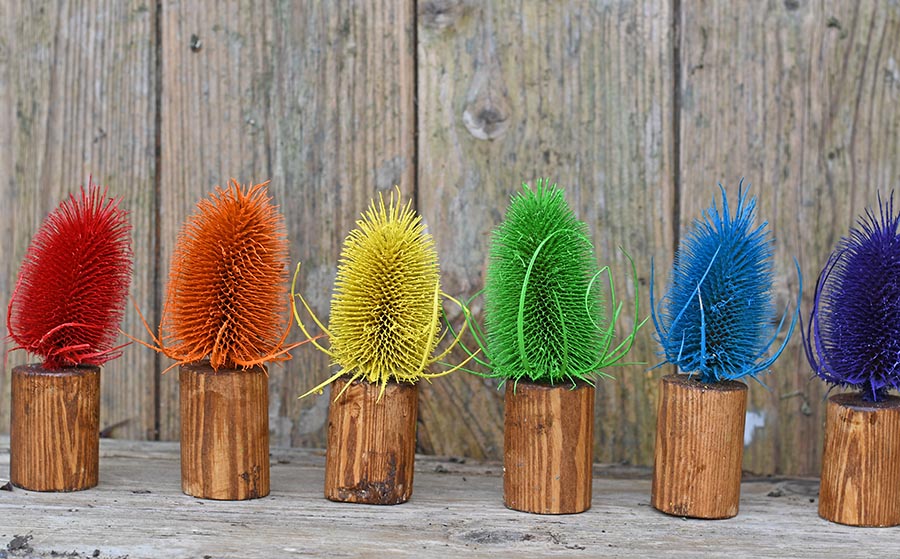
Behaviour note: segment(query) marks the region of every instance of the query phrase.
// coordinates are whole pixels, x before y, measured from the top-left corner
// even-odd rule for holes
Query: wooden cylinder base
[[[362,381],[353,381],[342,394],[329,403],[326,459],[325,470],[325,497],[331,501],[368,504],[392,505],[406,502],[412,495],[416,439],[418,388],[416,384],[388,382],[383,395],[379,401],[380,385]],[[332,395],[338,395],[348,383],[347,379],[341,378],[332,384]]]
[[[40,364],[15,366],[12,373],[10,447],[10,482],[21,488],[34,491],[75,491],[91,488],[98,484],[99,448],[100,367],[85,366],[46,371]]]
[[[736,516],[739,508],[743,450],[743,437],[747,404],[747,385],[736,381],[723,381],[716,383],[704,383],[689,379],[686,374],[666,375],[661,380],[651,497],[651,503],[654,508],[671,515],[705,519],[722,519]]]
[[[566,514],[579,513],[590,509],[592,490],[594,387],[580,382],[574,390],[570,385],[549,386],[522,381],[515,383],[510,381],[506,383],[505,402],[504,467],[504,505],[510,509],[537,514]]]
[[[181,456],[182,492],[198,498],[221,500],[243,500],[268,496],[270,489],[269,436],[268,421],[268,379],[265,368],[260,366],[247,370],[221,368],[215,372],[207,361],[180,366]]]
[[[826,409],[826,428],[818,511],[821,517],[832,522],[854,526],[881,527],[900,525],[900,398],[891,395],[877,402],[865,402],[858,394],[839,394],[829,397]]]

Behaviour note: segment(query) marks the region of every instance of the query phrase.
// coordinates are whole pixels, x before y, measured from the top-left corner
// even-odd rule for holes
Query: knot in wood
[[[464,111],[462,116],[463,122],[467,129],[475,138],[483,140],[493,140],[501,136],[506,130],[509,124],[507,112],[496,106],[489,101],[482,103],[477,101]]]
[[[441,30],[451,27],[461,19],[472,5],[466,0],[430,0],[421,4],[418,11],[421,22],[424,27],[432,29]]]

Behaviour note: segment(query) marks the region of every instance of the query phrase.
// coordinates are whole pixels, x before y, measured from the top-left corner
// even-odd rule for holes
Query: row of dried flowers
[[[401,503],[411,496],[418,382],[460,370],[501,380],[506,386],[504,502],[513,509],[543,513],[579,513],[590,508],[594,382],[623,362],[641,325],[637,272],[629,254],[633,313],[623,315],[609,266],[599,267],[587,225],[576,217],[558,187],[542,180],[514,194],[504,219],[492,233],[484,290],[465,300],[442,292],[437,252],[420,216],[396,193],[375,199],[343,243],[327,327],[296,289],[299,264],[288,294],[289,257],[285,220],[263,184],[242,187],[235,180],[202,200],[181,230],[172,259],[161,320],[151,342],[131,338],[165,355],[181,368],[183,491],[199,497],[237,499],[260,497],[269,493],[267,362],[287,360],[295,348],[307,342],[330,357],[337,371],[306,394],[336,385],[329,413],[326,496],[335,501]],[[685,516],[724,518],[737,515],[747,386],[737,380],[764,373],[784,350],[798,320],[802,289],[798,266],[797,308],[777,316],[773,300],[773,241],[765,223],[756,224],[756,201],[740,186],[736,206],[729,208],[727,192],[691,225],[677,252],[666,293],[656,302],[650,273],[651,314],[664,360],[685,374],[662,379],[652,502],[660,511]],[[133,266],[127,213],[101,187],[91,184],[50,214],[30,245],[9,304],[7,327],[17,347],[43,358],[43,364],[14,369],[11,472],[13,484],[37,490],[73,490],[97,485],[96,433],[99,414],[99,366],[122,353],[116,342]],[[879,215],[870,210],[830,256],[817,282],[804,343],[812,370],[835,386],[859,388],[857,397],[835,396],[830,399],[820,514],[834,521],[865,525],[900,524],[900,472],[888,462],[900,454],[896,437],[879,440],[855,416],[880,413],[884,433],[900,433],[900,400],[887,392],[900,386],[900,234],[892,203],[879,201]],[[45,447],[61,428],[93,432],[82,445],[48,451]],[[871,464],[877,470],[865,484],[845,481],[842,471]],[[291,313],[305,336],[302,342],[288,343]],[[55,418],[69,399],[82,422]],[[462,317],[456,328],[445,312],[445,303],[459,308]],[[470,310],[484,296],[483,326]],[[861,513],[856,500],[888,502]],[[885,464],[859,452],[858,447],[889,458]],[[43,393],[47,405],[25,405]],[[65,383],[66,389],[41,391],[52,383]],[[82,453],[89,466],[70,467]],[[842,425],[853,432],[845,436],[833,432]],[[828,451],[839,455],[830,471]],[[859,463],[848,464],[851,445]],[[68,467],[51,466],[54,456]]]

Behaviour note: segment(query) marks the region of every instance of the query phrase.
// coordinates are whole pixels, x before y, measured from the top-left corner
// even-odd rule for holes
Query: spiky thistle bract
[[[798,295],[797,307],[783,342],[771,356],[767,356],[783,326],[788,312],[786,308],[776,329],[772,326],[775,310],[772,298],[773,270],[773,243],[765,222],[755,225],[756,198],[749,198],[740,181],[737,207],[731,212],[724,187],[720,186],[722,201],[721,213],[715,201],[700,219],[695,219],[677,251],[667,292],[657,305],[654,299],[652,267],[650,285],[651,313],[665,360],[678,366],[680,371],[697,375],[703,383],[739,379],[748,375],[754,377],[771,366],[784,349],[793,332],[799,314],[799,297],[803,287],[798,265],[797,270],[801,285]]]
[[[287,308],[288,249],[284,219],[267,190],[268,182],[251,186],[242,186],[233,178],[228,188],[216,187],[209,197],[198,202],[196,210],[183,225],[172,258],[162,317],[153,348],[177,362],[173,366],[208,359],[214,370],[221,368],[250,368],[268,361],[284,360],[290,357],[284,343],[290,326]]]
[[[131,228],[126,212],[118,207],[118,200],[107,197],[106,192],[90,181],[86,192],[83,186],[79,196],[72,195],[47,217],[29,246],[8,306],[7,325],[11,337],[18,347],[43,358],[45,368],[52,369],[81,365],[100,365],[120,355],[120,347],[114,347],[118,327],[122,319],[132,271]]]
[[[523,190],[512,197],[504,219],[492,234],[484,294],[484,331],[467,315],[475,341],[487,356],[487,360],[475,359],[490,371],[485,376],[515,380],[524,379],[551,385],[591,380],[595,375],[608,376],[601,370],[619,362],[630,349],[638,327],[638,301],[636,296],[634,328],[616,347],[610,350],[622,304],[616,301],[611,275],[610,284],[612,316],[607,324],[601,325],[606,312],[598,278],[609,271],[608,267],[598,268],[591,239],[586,224],[578,220],[566,201],[563,190],[541,179],[533,190],[527,183],[522,185]]]
[[[426,232],[421,217],[411,207],[412,201],[402,206],[398,188],[386,204],[382,194],[373,202],[344,242],[331,303],[329,327],[325,327],[312,311],[305,299],[292,288],[292,295],[299,299],[316,324],[330,338],[330,347],[326,348],[317,343],[302,320],[295,304],[293,309],[296,322],[316,347],[331,357],[338,370],[334,375],[305,394],[317,392],[341,376],[380,384],[382,394],[389,380],[410,383],[452,372],[455,368],[439,373],[429,373],[431,366],[445,357],[455,345],[455,340],[439,355],[433,356],[444,335],[439,332],[443,298],[457,302],[441,291],[438,258],[431,235]],[[295,285],[300,265],[293,279]]]
[[[894,215],[893,194],[887,205],[879,198],[879,214],[868,208],[847,237],[842,238],[821,272],[816,285],[814,301],[804,338],[807,358],[815,373],[828,382],[838,386],[857,388],[865,400],[874,401],[884,398],[889,389],[900,389],[900,230],[900,215]]]

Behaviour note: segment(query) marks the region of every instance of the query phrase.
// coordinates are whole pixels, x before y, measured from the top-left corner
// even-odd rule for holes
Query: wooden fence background
[[[624,273],[620,244],[638,259],[641,301],[647,302],[650,258],[667,271],[681,232],[710,202],[722,180],[733,195],[741,175],[750,181],[777,239],[778,306],[791,302],[798,287],[791,260],[798,257],[806,280],[805,312],[816,275],[830,249],[879,190],[900,188],[900,2],[891,1],[499,0],[228,1],[224,0],[5,0],[0,5],[0,289],[5,306],[27,245],[44,216],[90,175],[123,197],[135,225],[134,299],[155,325],[176,232],[199,198],[232,176],[244,182],[272,179],[271,191],[288,219],[293,262],[304,262],[300,285],[318,313],[326,315],[341,241],[373,194],[397,184],[422,212],[439,246],[445,291],[458,295],[472,295],[483,283],[488,237],[521,181],[547,175],[566,186],[570,202],[593,231],[600,259]],[[752,384],[745,468],[758,473],[816,474],[821,450],[825,386],[811,377],[796,335],[762,387]],[[502,448],[502,395],[491,381],[459,373],[422,387],[418,444],[423,452],[497,458]],[[177,375],[158,375],[169,362],[133,345],[104,371],[102,424],[111,436],[144,439],[178,438]],[[597,398],[596,459],[650,464],[659,371],[635,366],[616,370],[617,380],[601,382]],[[322,446],[328,397],[295,398],[328,372],[326,359],[303,347],[288,364],[271,368],[271,441],[277,445]],[[656,347],[650,326],[642,331],[632,357],[654,364]],[[0,432],[9,429],[9,368],[0,371]],[[131,309],[122,329],[144,335]],[[8,368],[28,358],[18,352],[11,354]]]

